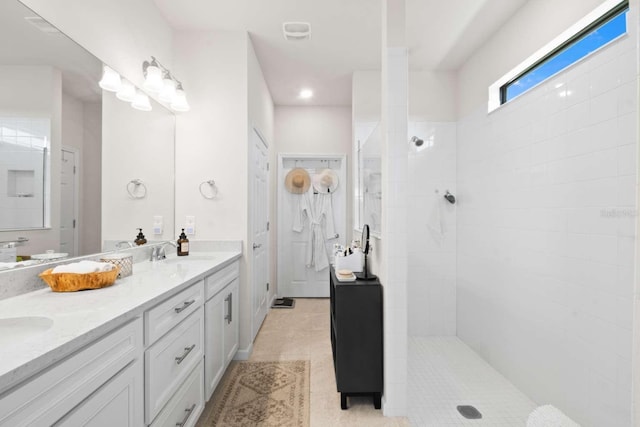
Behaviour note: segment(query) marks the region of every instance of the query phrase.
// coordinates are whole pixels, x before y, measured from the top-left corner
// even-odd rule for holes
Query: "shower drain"
[[[460,414],[464,417],[468,419],[480,419],[482,418],[482,414],[473,406],[467,405],[459,405],[461,406],[457,406],[457,409]]]

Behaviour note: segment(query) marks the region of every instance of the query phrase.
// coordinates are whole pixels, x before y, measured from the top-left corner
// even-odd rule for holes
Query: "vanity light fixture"
[[[102,89],[113,92],[117,92],[120,90],[122,82],[119,74],[108,66],[103,65],[103,74],[102,78],[99,83],[99,85]]]
[[[152,93],[158,93],[162,90],[163,86],[163,74],[157,61],[154,57],[150,57],[152,58],[151,62],[147,61],[143,61],[143,73],[145,77],[145,80],[143,84],[144,89],[145,89]]]
[[[159,99],[164,102],[168,103],[172,103],[176,95],[177,84],[171,77],[170,73],[166,72],[163,79],[163,87],[159,94]]]
[[[185,112],[191,110],[186,98],[186,94],[180,81],[173,76],[169,69],[163,66],[156,58],[152,56],[150,61],[144,61],[142,66],[145,79],[143,87],[153,93],[157,93],[160,100],[168,104],[173,111],[180,112]]]
[[[134,85],[126,79],[122,79],[121,89],[116,93],[116,97],[121,100],[127,102],[133,102],[135,98],[136,94],[136,89]]]
[[[178,83],[173,101],[171,102],[170,106],[174,111],[181,112],[186,112],[190,110],[190,107],[187,101],[185,92],[182,87],[182,83]]]
[[[135,109],[143,111],[151,111],[152,109],[149,98],[145,93],[140,90],[136,90],[136,94],[134,99],[130,105]]]

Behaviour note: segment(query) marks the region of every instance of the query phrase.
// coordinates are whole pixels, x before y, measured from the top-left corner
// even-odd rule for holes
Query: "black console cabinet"
[[[332,266],[330,274],[330,307],[331,339],[337,388],[341,395],[341,408],[347,410],[347,397],[351,395],[373,395],[375,409],[380,409],[383,389],[383,337],[382,306],[382,286],[378,280],[369,281],[339,282]]]

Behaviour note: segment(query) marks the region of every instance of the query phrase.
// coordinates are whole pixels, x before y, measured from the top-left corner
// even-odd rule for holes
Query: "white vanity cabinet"
[[[31,426],[74,425],[105,426],[109,425],[140,426],[143,422],[142,400],[143,396],[142,356],[143,348],[142,337],[143,328],[142,319],[138,318],[109,333],[58,363],[4,394],[0,398],[0,426],[5,427]],[[122,423],[114,424],[111,414],[116,412]]]
[[[236,262],[205,278],[205,292],[207,300],[205,304],[205,392],[207,400],[209,400],[229,363],[233,358],[238,348],[239,336],[239,314],[238,310],[239,284],[239,263]]]
[[[177,393],[185,385],[189,378],[197,377],[203,382],[204,374],[202,364],[204,352],[204,281],[200,280],[188,288],[145,312],[145,335],[148,346],[145,352],[145,424],[175,426],[180,424],[184,418],[188,422],[195,422],[204,407],[204,395],[200,393],[187,393],[188,400],[183,402]],[[180,409],[175,407],[179,403],[184,403],[186,408]],[[182,416],[185,411],[190,417]]]

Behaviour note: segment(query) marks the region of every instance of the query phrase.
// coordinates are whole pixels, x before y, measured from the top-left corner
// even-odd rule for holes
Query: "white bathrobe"
[[[308,192],[302,195],[294,202],[299,202],[299,207],[296,211],[294,204],[293,231],[301,232],[304,227],[304,217],[308,218],[309,226],[309,234],[306,253],[306,263],[307,267],[314,267],[316,271],[321,271],[329,266],[329,261],[325,244],[327,236],[332,239],[335,234],[335,230],[332,207],[331,193],[322,193],[314,194],[313,188],[310,188]]]

